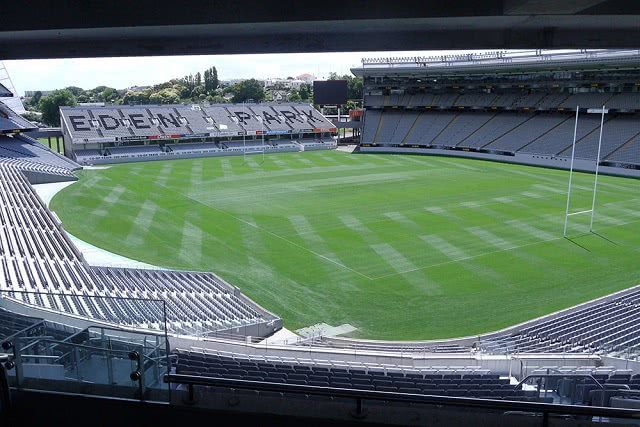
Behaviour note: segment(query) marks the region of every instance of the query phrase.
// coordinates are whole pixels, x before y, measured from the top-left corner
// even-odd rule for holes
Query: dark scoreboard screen
[[[317,80],[313,82],[314,103],[320,105],[342,105],[346,103],[347,99],[347,80],[327,80],[325,81]]]

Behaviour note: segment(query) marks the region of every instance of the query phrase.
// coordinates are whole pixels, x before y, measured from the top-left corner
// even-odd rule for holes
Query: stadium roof
[[[409,76],[442,75],[467,74],[528,72],[541,71],[574,71],[624,69],[640,70],[640,49],[629,49],[603,50],[578,50],[546,51],[542,50],[513,52],[490,52],[483,54],[447,55],[446,56],[362,59],[362,66],[350,69],[356,76],[392,76],[396,75]]]
[[[10,91],[4,86],[0,82],[0,97],[12,97],[13,95],[11,91]]]
[[[43,3],[34,8],[30,2],[5,2],[0,20],[0,59],[150,55],[238,53],[450,49],[586,48],[628,47],[635,48],[640,37],[640,2],[611,0],[489,0],[481,2],[474,0],[409,0],[390,2],[386,0],[324,1],[310,2],[246,0],[242,2],[212,2],[203,0],[177,3],[165,0],[141,0],[134,2],[107,2],[98,7],[92,2],[75,2],[72,7],[60,7],[57,2]]]

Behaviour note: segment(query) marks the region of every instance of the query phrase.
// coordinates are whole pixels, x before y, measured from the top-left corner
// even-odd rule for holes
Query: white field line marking
[[[329,258],[310,249],[296,243],[275,233],[263,228],[258,225],[245,220],[221,209],[203,203],[198,200],[191,197],[189,195],[183,194],[183,196],[197,203],[221,213],[258,230],[262,231],[297,248],[312,254],[324,260],[339,266],[369,280],[373,280],[371,277],[364,274],[341,263]]]
[[[364,237],[372,235],[372,231],[355,216],[350,214],[339,214],[338,217],[343,224],[347,227],[356,232]]]
[[[393,212],[389,212],[383,213],[383,215],[393,221],[413,226],[417,226],[416,222],[410,219],[400,212],[395,211]]]
[[[447,257],[452,260],[459,259],[463,259],[469,256],[463,250],[459,248],[442,238],[436,235],[422,235],[418,237],[433,248]]]
[[[610,204],[606,206],[610,209],[621,212],[629,216],[637,218],[640,217],[640,210],[635,210],[623,207],[620,207]],[[596,210],[596,216],[597,214],[597,208]]]
[[[103,199],[102,203],[94,209],[91,213],[92,216],[101,217],[107,216],[108,212],[107,206],[111,204],[115,204],[120,199],[121,195],[125,192],[125,188],[119,185],[118,185],[109,192]]]
[[[203,181],[203,161],[202,160],[198,161],[197,161],[192,164],[191,175],[191,185],[196,184],[201,184]]]
[[[594,220],[595,222],[602,221],[610,224],[617,225],[624,225],[628,223],[620,218],[616,218],[602,213],[598,213],[597,208],[594,216]]]
[[[379,243],[375,244],[369,245],[389,266],[399,274],[401,274],[406,271],[414,271],[418,267],[401,253],[388,243]]]
[[[429,207],[424,207],[423,210],[432,214],[439,215],[443,217],[448,219],[452,219],[457,221],[461,221],[460,217],[454,213],[447,210],[439,206],[427,206]]]
[[[125,188],[119,185],[118,185],[103,199],[105,203],[112,204],[117,203],[121,196],[125,191]]]
[[[552,240],[556,237],[554,235],[546,231],[519,220],[507,220],[506,224],[519,229],[526,233],[538,238],[545,240]]]
[[[545,185],[539,184],[534,184],[533,187],[540,190],[551,192],[557,194],[565,194],[568,192],[565,190],[563,190]]]
[[[455,168],[460,168],[472,171],[479,171],[479,169],[468,165],[451,161],[442,159],[443,158],[439,158],[436,160],[440,163],[444,163]]]
[[[224,177],[226,178],[234,175],[231,164],[229,159],[222,159],[220,164],[223,176]]]
[[[187,220],[186,220],[182,229],[182,237],[180,250],[178,256],[182,259],[191,262],[200,263],[202,256],[202,230]]]
[[[526,191],[525,191],[520,194],[528,198],[540,199],[545,197],[544,196],[538,193]]]
[[[136,217],[133,222],[133,228],[125,239],[126,241],[130,241],[134,244],[141,244],[143,240],[142,236],[147,232],[151,225],[154,216],[158,208],[156,204],[149,200],[146,200],[141,207]]]
[[[254,169],[260,169],[260,165],[253,160],[254,159],[249,158],[247,158],[245,163],[250,167]]]
[[[173,164],[171,163],[167,163],[169,164],[164,165],[162,169],[160,171],[157,178],[156,179],[156,184],[162,186],[166,185],[166,183],[171,172],[173,168]]]
[[[492,254],[496,253],[505,252],[525,247],[546,243],[557,240],[562,240],[564,237],[555,237],[555,238],[533,242],[521,245],[516,245],[508,248],[485,252],[481,254],[468,256],[464,258],[446,261],[429,265],[423,267],[419,267],[413,271],[429,269],[435,267],[437,267],[457,262],[469,260]],[[374,277],[373,276],[372,280],[376,280],[396,275],[396,274],[388,274],[380,276]],[[411,271],[405,271],[399,274],[403,274]]]
[[[465,229],[468,232],[472,234],[486,242],[491,245],[503,250],[506,250],[512,247],[512,244],[506,240],[481,227],[470,227]]]

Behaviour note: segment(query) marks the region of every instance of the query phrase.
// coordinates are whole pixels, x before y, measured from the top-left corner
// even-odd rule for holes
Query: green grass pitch
[[[283,317],[287,328],[295,329],[319,322],[334,324],[350,323],[358,328],[355,337],[406,340],[466,336],[499,329],[638,284],[640,269],[640,184],[638,180],[601,176],[594,234],[585,233],[589,215],[572,216],[570,240],[562,238],[568,172],[467,159],[401,155],[350,154],[328,151],[269,155],[264,157],[230,157],[127,164],[79,172],[80,180],[57,195],[51,205],[71,234],[118,254],[164,267],[216,272],[266,308]],[[577,174],[574,180],[573,212],[590,208],[593,175]]]

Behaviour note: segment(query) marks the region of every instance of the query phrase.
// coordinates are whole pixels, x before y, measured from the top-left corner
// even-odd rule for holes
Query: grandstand
[[[83,392],[145,400],[145,396],[226,408],[241,404],[270,405],[262,399],[284,399],[290,390],[280,391],[279,386],[310,387],[301,390],[393,393],[403,398],[443,396],[539,403],[639,407],[636,397],[640,386],[640,290],[635,287],[496,332],[446,340],[399,342],[325,336],[298,337],[295,342],[277,341],[284,322],[241,293],[239,289],[210,272],[91,266],[66,234],[59,219],[36,194],[32,184],[74,180],[81,165],[268,152],[300,151],[335,148],[333,124],[309,105],[294,104],[119,106],[61,108],[66,159],[23,134],[35,127],[0,102],[0,343],[11,356],[9,375],[15,385],[46,389],[64,382],[77,382]],[[640,94],[625,81],[605,91],[581,92],[571,77],[560,87],[535,88],[493,84],[494,79],[514,79],[512,62],[504,76],[481,72],[482,85],[423,87],[412,68],[393,70],[393,85],[385,80],[388,70],[380,66],[360,69],[365,78],[365,121],[360,152],[483,154],[496,160],[526,163],[529,157],[569,158],[575,108],[610,107],[605,123],[609,135],[602,145],[603,164],[624,171],[640,170]],[[598,119],[587,115],[577,128],[576,158],[593,162],[596,156]],[[427,71],[440,80],[467,78],[449,64],[445,73],[431,60]],[[627,61],[632,79],[640,69],[634,55],[615,59]],[[544,79],[548,70],[532,71],[522,64],[527,79]],[[244,383],[268,390],[246,393],[233,387]],[[326,398],[342,412],[351,401]],[[591,59],[566,67],[577,67],[576,77]],[[225,387],[207,381],[240,381]],[[303,400],[317,404],[311,392]],[[439,248],[452,250],[445,240]]]
[[[389,60],[363,60],[362,67],[353,69],[354,74],[364,77],[364,127],[360,147],[362,152],[402,152],[488,158],[500,161],[568,168],[568,163],[561,161],[570,157],[577,107],[582,114],[577,131],[576,154],[582,169],[593,170],[597,152],[600,118],[586,114],[589,109],[605,106],[608,112],[604,125],[601,163],[607,172],[635,175],[640,166],[640,96],[636,82],[640,77],[640,56],[636,50],[577,53],[522,52],[515,55],[502,54],[481,58],[400,58]]]
[[[61,123],[67,155],[81,164],[115,163],[125,161],[141,161],[242,154],[246,152],[285,152],[336,148],[336,143],[331,136],[336,133],[335,125],[308,104],[233,104],[195,105],[162,105],[85,107],[61,107]]]

